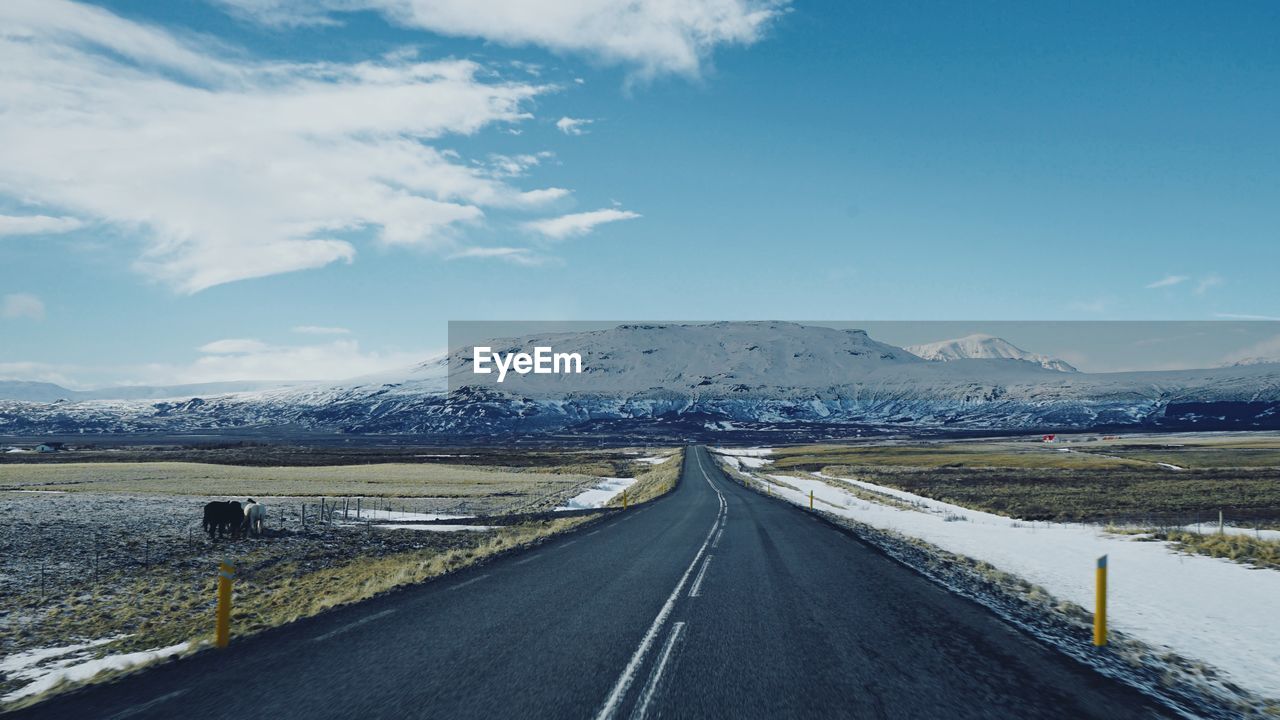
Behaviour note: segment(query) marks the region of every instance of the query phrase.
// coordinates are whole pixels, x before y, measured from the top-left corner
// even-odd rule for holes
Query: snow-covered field
[[[637,458],[635,461],[652,465],[659,465],[664,463],[671,459],[674,455],[663,455],[661,456],[656,456]]]
[[[772,452],[772,448],[724,448],[714,447],[709,449],[714,453],[719,454],[724,461],[740,470],[747,470],[758,469],[769,463],[767,456]]]
[[[433,525],[421,524],[387,523],[385,524],[376,524],[372,526],[381,529],[400,529],[420,531],[437,532],[478,531],[486,531],[494,529],[494,526],[455,524],[441,524]]]
[[[773,494],[807,507],[811,490],[823,509],[878,528],[921,539],[945,550],[986,562],[1042,587],[1055,596],[1091,610],[1094,603],[1094,570],[1097,557],[1108,555],[1108,625],[1152,645],[1165,646],[1183,656],[1205,662],[1228,674],[1234,682],[1270,698],[1280,697],[1280,626],[1274,614],[1280,591],[1280,572],[1252,568],[1229,560],[1177,553],[1167,543],[1142,541],[1139,536],[1110,534],[1093,525],[1019,521],[946,503],[863,481],[811,476],[756,475],[765,481],[781,481],[799,490],[772,483]],[[831,483],[882,493],[917,508],[908,510],[863,500]]]
[[[398,511],[391,509],[360,508],[359,522],[367,521],[404,522],[414,521],[427,522],[443,520],[468,519],[473,516],[467,515]],[[348,524],[357,517],[355,508],[348,508],[347,519]]]
[[[567,500],[564,505],[554,508],[558,511],[587,509],[604,507],[611,500],[637,481],[633,478],[601,478],[599,482],[591,488]]]

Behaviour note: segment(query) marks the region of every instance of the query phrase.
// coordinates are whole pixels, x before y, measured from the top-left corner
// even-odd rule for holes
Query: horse
[[[215,539],[215,528],[219,537],[224,536],[227,530],[231,531],[232,539],[239,539],[241,526],[243,521],[243,511],[239,502],[233,501],[211,501],[204,506],[203,527],[209,535],[211,541]]]
[[[261,537],[263,530],[263,526],[266,514],[265,506],[250,498],[243,507],[244,516],[243,523],[243,527],[247,534],[254,537]]]

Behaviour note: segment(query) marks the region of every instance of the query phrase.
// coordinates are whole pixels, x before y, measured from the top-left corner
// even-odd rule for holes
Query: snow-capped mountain
[[[1078,372],[1076,368],[1062,360],[1026,351],[1001,338],[983,334],[974,334],[963,337],[924,344],[912,345],[906,348],[909,352],[926,360],[945,362],[966,359],[1009,359],[1035,363],[1046,369],[1064,372]]]
[[[1003,357],[934,363],[855,331],[782,323],[721,323],[713,324],[624,325],[606,330],[494,340],[494,350],[509,351],[543,345],[582,353],[584,373],[572,376],[546,375],[498,384],[493,376],[468,375],[463,350],[399,372],[333,383],[165,400],[97,400],[51,403],[0,401],[0,434],[235,431],[405,434],[498,439],[515,435],[574,434],[605,426],[619,438],[649,422],[682,428],[849,426],[920,430],[1013,430],[1123,426],[1167,428],[1280,428],[1280,365],[1259,365],[1189,371],[1110,373],[1065,372]]]
[[[1240,359],[1235,361],[1223,364],[1222,367],[1241,367],[1257,365],[1276,364],[1280,364],[1280,358],[1270,357],[1255,356]]]

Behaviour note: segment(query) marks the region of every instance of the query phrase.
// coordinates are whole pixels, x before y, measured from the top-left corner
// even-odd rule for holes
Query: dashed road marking
[[[701,587],[710,564],[714,556],[709,554],[704,561],[701,568],[692,585],[689,592],[689,597],[699,597],[701,592]]]
[[[181,689],[176,691],[163,695],[146,702],[125,709],[115,714],[108,717],[107,720],[123,720],[147,711],[170,700],[174,699],[188,692],[188,689]]]
[[[396,609],[388,609],[362,618],[354,621],[344,626],[319,636],[313,638],[313,642],[321,642],[370,622],[394,613]]]
[[[541,556],[541,553],[536,553],[534,554],[516,561],[512,564],[521,565],[529,562]]]
[[[456,584],[449,588],[449,590],[456,590],[472,584],[489,577],[487,573]]]

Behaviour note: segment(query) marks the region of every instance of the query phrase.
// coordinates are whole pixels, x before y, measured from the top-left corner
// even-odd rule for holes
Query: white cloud
[[[200,347],[198,352],[209,354],[237,354],[262,352],[268,348],[266,344],[255,339],[237,338],[232,338],[210,342]]]
[[[560,118],[556,123],[556,127],[563,133],[567,135],[578,136],[582,135],[588,132],[585,127],[594,121],[590,119],[573,118],[565,116]]]
[[[317,335],[345,335],[351,332],[348,328],[339,327],[323,326],[304,325],[302,326],[296,326],[292,328],[292,332],[300,334]]]
[[[190,364],[180,365],[154,364],[135,370],[147,383],[160,385],[243,380],[339,380],[413,366],[432,355],[425,351],[363,351],[355,340],[344,339],[326,343],[307,345],[275,345],[239,339],[210,342],[202,348],[203,355]],[[235,351],[225,350],[237,346]]]
[[[239,338],[211,342],[202,347],[199,356],[188,362],[182,362],[95,366],[33,362],[0,362],[0,379],[52,382],[74,390],[129,385],[165,386],[198,383],[260,380],[267,381],[331,381],[408,368],[439,354],[438,350],[405,351],[394,349],[366,352],[351,338],[305,345],[277,345]]]
[[[56,217],[44,215],[31,215],[17,216],[0,214],[0,236],[13,235],[30,235],[47,234],[68,232],[82,227],[84,223],[79,219],[72,217]]]
[[[1179,275],[1169,275],[1165,277],[1145,285],[1145,289],[1155,289],[1174,286],[1182,283],[1189,279],[1187,276]]]
[[[543,256],[536,254],[528,248],[510,247],[471,247],[452,254],[449,259],[482,258],[497,259],[516,264],[529,266],[540,265],[544,264],[546,260]]]
[[[526,192],[427,143],[451,134],[470,135],[490,126],[510,127],[529,118],[529,101],[554,87],[499,79],[489,70],[467,60],[420,61],[410,53],[397,53],[372,63],[295,63],[254,60],[239,51],[122,18],[102,9],[61,0],[8,0],[0,3],[0,141],[0,196],[27,199],[84,219],[103,222],[125,237],[142,239],[137,269],[188,294],[226,282],[352,261],[357,253],[349,234],[368,229],[384,245],[411,246],[448,254],[464,244],[460,229],[483,220],[488,208],[530,209],[566,196],[567,189],[547,188]]]
[[[0,316],[9,319],[21,319],[42,320],[45,316],[45,306],[42,300],[35,295],[24,293],[6,294],[0,304]]]
[[[1211,274],[1201,279],[1197,284],[1194,292],[1198,295],[1204,295],[1209,289],[1221,285],[1225,282],[1224,279],[1216,274]]]
[[[526,222],[523,227],[555,240],[559,240],[587,234],[598,225],[606,223],[637,218],[642,216],[635,212],[613,209],[602,209],[598,210],[571,214]]]
[[[543,161],[554,157],[553,152],[541,151],[543,152],[513,155],[493,154],[489,156],[487,172],[490,176],[500,178],[510,178],[523,176],[532,168],[540,165]],[[547,197],[548,201],[564,196],[568,191],[562,191],[557,197]]]
[[[608,63],[626,65],[646,78],[669,73],[697,76],[715,48],[726,45],[749,45],[759,40],[772,22],[787,10],[787,0],[554,0],[535,2],[526,0],[214,0],[244,16],[270,25],[302,25],[334,22],[337,13],[373,10],[400,25],[452,36],[476,37],[511,46],[536,45],[558,52],[581,53]]]

